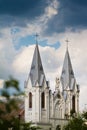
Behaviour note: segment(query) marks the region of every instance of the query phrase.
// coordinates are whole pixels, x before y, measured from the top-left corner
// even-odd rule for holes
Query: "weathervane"
[[[68,39],[65,40],[67,44],[67,48],[68,50],[68,45],[69,41]]]
[[[37,32],[35,35],[36,45],[38,42],[38,40],[37,39],[39,35],[38,34]]]

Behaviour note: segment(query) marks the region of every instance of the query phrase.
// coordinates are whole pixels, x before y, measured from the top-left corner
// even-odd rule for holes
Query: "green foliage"
[[[18,91],[20,91],[19,84],[19,82],[15,79],[11,77],[10,76],[10,80],[5,81],[4,88],[6,88],[6,89],[11,87],[12,89],[12,87],[16,89]]]
[[[71,118],[72,116],[73,118],[76,113],[75,110],[71,109],[70,114]]]
[[[30,130],[31,128],[31,123],[22,123],[22,130]]]
[[[1,91],[1,95],[3,98],[3,100],[0,100],[0,130],[8,130],[9,127],[10,129],[13,125],[14,124],[16,123],[16,120],[18,120],[16,116],[15,117],[13,113],[18,111],[19,110],[18,103],[20,101],[16,100],[15,96],[14,98],[15,93],[14,91],[12,95],[10,95],[9,89],[12,88],[15,90],[16,90],[16,91],[19,95],[21,92],[19,88],[19,82],[11,77],[10,78],[10,79],[4,82],[4,86],[2,90]]]
[[[83,114],[82,114],[77,117],[73,117],[72,120],[71,118],[69,122],[65,127],[64,125],[64,130],[87,130],[86,119],[84,121]],[[85,112],[84,115],[86,114]]]
[[[20,91],[19,84],[19,82],[15,79],[11,77],[10,78],[10,79],[4,82],[4,87],[1,91],[1,96],[2,96],[4,100],[0,100],[0,130],[9,130],[9,128],[12,128],[12,130],[35,130],[39,127],[32,126],[31,123],[25,123],[22,119],[21,121],[19,112],[20,108],[19,105],[21,102],[22,101],[18,98],[17,97],[21,95],[24,95],[24,93]],[[11,95],[10,90],[11,88],[12,93]]]
[[[87,112],[84,111],[82,115],[83,117],[83,118],[87,119]]]
[[[27,123],[22,123],[21,126],[21,130],[34,130],[41,129],[41,128],[37,126],[33,126],[31,123],[31,122]]]

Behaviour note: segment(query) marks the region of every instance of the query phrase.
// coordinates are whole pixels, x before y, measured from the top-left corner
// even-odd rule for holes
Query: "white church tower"
[[[61,77],[62,91],[65,102],[65,116],[70,116],[71,114],[78,113],[79,111],[79,86],[77,85],[73,70],[69,54],[68,47],[67,48],[64,60],[62,71]]]
[[[37,43],[35,49],[34,53],[31,67],[29,77],[25,84],[25,97],[26,95],[25,100],[25,121],[28,122],[30,121],[34,123],[43,122],[47,122],[45,123],[49,122],[49,90],[48,81],[47,83],[43,68],[41,59],[39,51],[38,45]]]
[[[68,122],[68,120],[71,116],[71,115],[75,116],[75,114],[79,113],[79,86],[77,85],[73,70],[69,54],[68,47],[67,48],[65,55],[62,71],[61,78],[56,78],[55,90],[53,94],[50,90],[49,82],[47,81],[46,80],[40,55],[39,50],[38,44],[36,44],[33,57],[32,63],[28,79],[25,83],[25,122],[31,122],[39,126],[44,130],[62,130],[63,126]]]

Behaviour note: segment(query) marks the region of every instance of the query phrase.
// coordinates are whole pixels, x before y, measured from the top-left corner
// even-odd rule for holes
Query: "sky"
[[[50,82],[51,89],[54,90],[55,88],[55,78],[61,76],[61,74],[63,63],[64,58],[66,50],[66,39],[70,40],[68,46],[72,64],[75,75],[77,82],[80,86],[80,110],[83,110],[86,106],[87,108],[87,98],[86,94],[87,90],[87,39],[87,0],[0,0],[0,79],[2,79],[0,83],[1,85],[2,80],[6,80],[11,75],[19,80],[21,89],[24,89],[24,82],[28,77],[32,60],[32,58],[34,51],[36,41],[35,38],[35,34],[38,33],[38,41],[42,62],[46,77]]]

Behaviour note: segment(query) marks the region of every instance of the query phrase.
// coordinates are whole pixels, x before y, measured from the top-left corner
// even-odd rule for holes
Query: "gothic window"
[[[29,96],[29,108],[32,108],[32,93],[30,91]]]
[[[75,111],[75,96],[73,96],[72,99],[72,109],[74,113]]]
[[[41,108],[45,108],[45,96],[44,92],[42,92],[41,97]]]

